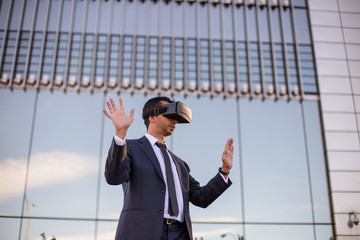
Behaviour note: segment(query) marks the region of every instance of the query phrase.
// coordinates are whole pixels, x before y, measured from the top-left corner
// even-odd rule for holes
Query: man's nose
[[[178,120],[176,119],[171,119],[171,121],[173,124],[177,124],[178,122]]]

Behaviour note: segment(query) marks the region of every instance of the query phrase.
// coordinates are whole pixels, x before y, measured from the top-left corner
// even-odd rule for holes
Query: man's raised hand
[[[127,130],[133,121],[134,115],[134,108],[130,110],[129,116],[127,116],[124,112],[124,110],[123,103],[121,98],[119,98],[119,109],[117,109],[116,105],[113,99],[111,97],[110,99],[110,103],[108,100],[106,103],[110,113],[108,113],[104,108],[103,110],[104,114],[110,119],[111,119],[115,128],[115,134],[122,139],[126,138]]]

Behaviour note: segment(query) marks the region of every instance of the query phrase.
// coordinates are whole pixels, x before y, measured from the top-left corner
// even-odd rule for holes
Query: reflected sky
[[[176,97],[175,100],[182,101],[193,110],[193,121],[189,124],[178,124],[174,134],[167,139],[170,149],[189,164],[192,176],[203,185],[214,176],[221,165],[221,154],[227,139],[233,137],[235,146],[234,165],[230,175],[233,185],[211,205],[206,209],[191,206],[191,214],[194,221],[194,235],[209,240],[221,239],[220,235],[226,233],[243,234],[243,223],[265,223],[270,225],[245,225],[246,240],[260,239],[273,234],[279,239],[290,239],[291,233],[298,232],[299,239],[314,239],[314,234],[321,236],[331,236],[331,226],[318,227],[314,230],[312,223],[330,223],[330,213],[328,202],[319,110],[317,102],[260,101],[260,100],[184,97]],[[36,207],[29,207],[28,215],[37,217],[107,219],[113,222],[98,222],[98,239],[113,239],[123,202],[122,186],[109,186],[104,179],[104,165],[114,132],[112,122],[101,114],[106,102],[111,96],[117,102],[118,94],[62,92],[25,92],[0,89],[0,174],[3,180],[0,184],[0,215],[21,216],[25,183],[28,202],[36,203]],[[31,219],[31,239],[39,239],[40,233],[45,231],[62,239],[92,239],[95,231],[95,221],[67,221]],[[134,122],[128,132],[128,139],[139,138],[145,134],[146,128],[141,116],[144,103],[153,96],[122,94],[126,113],[135,108]],[[14,239],[18,232],[20,220],[0,218],[0,239]],[[273,225],[269,223],[290,223],[294,225]],[[304,222],[310,225],[295,225]],[[24,219],[22,233],[26,225]],[[214,224],[197,223],[202,221]],[[25,182],[28,166],[28,178]],[[231,239],[230,235],[222,239]]]

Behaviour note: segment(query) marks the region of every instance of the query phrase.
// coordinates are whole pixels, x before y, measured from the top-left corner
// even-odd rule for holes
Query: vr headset
[[[189,123],[191,122],[192,114],[191,109],[181,102],[177,101],[172,103],[166,104],[163,107],[155,109],[151,112],[145,116],[143,116],[143,120],[144,119],[151,116],[156,116],[160,114],[168,118],[175,119],[180,123]]]

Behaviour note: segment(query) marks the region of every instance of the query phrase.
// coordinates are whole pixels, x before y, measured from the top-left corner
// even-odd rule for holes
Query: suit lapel
[[[159,162],[149,141],[144,135],[143,137],[138,140],[140,144],[140,147],[142,150],[146,155],[154,167],[157,173],[162,180],[163,181],[165,182],[163,176],[160,166]]]

